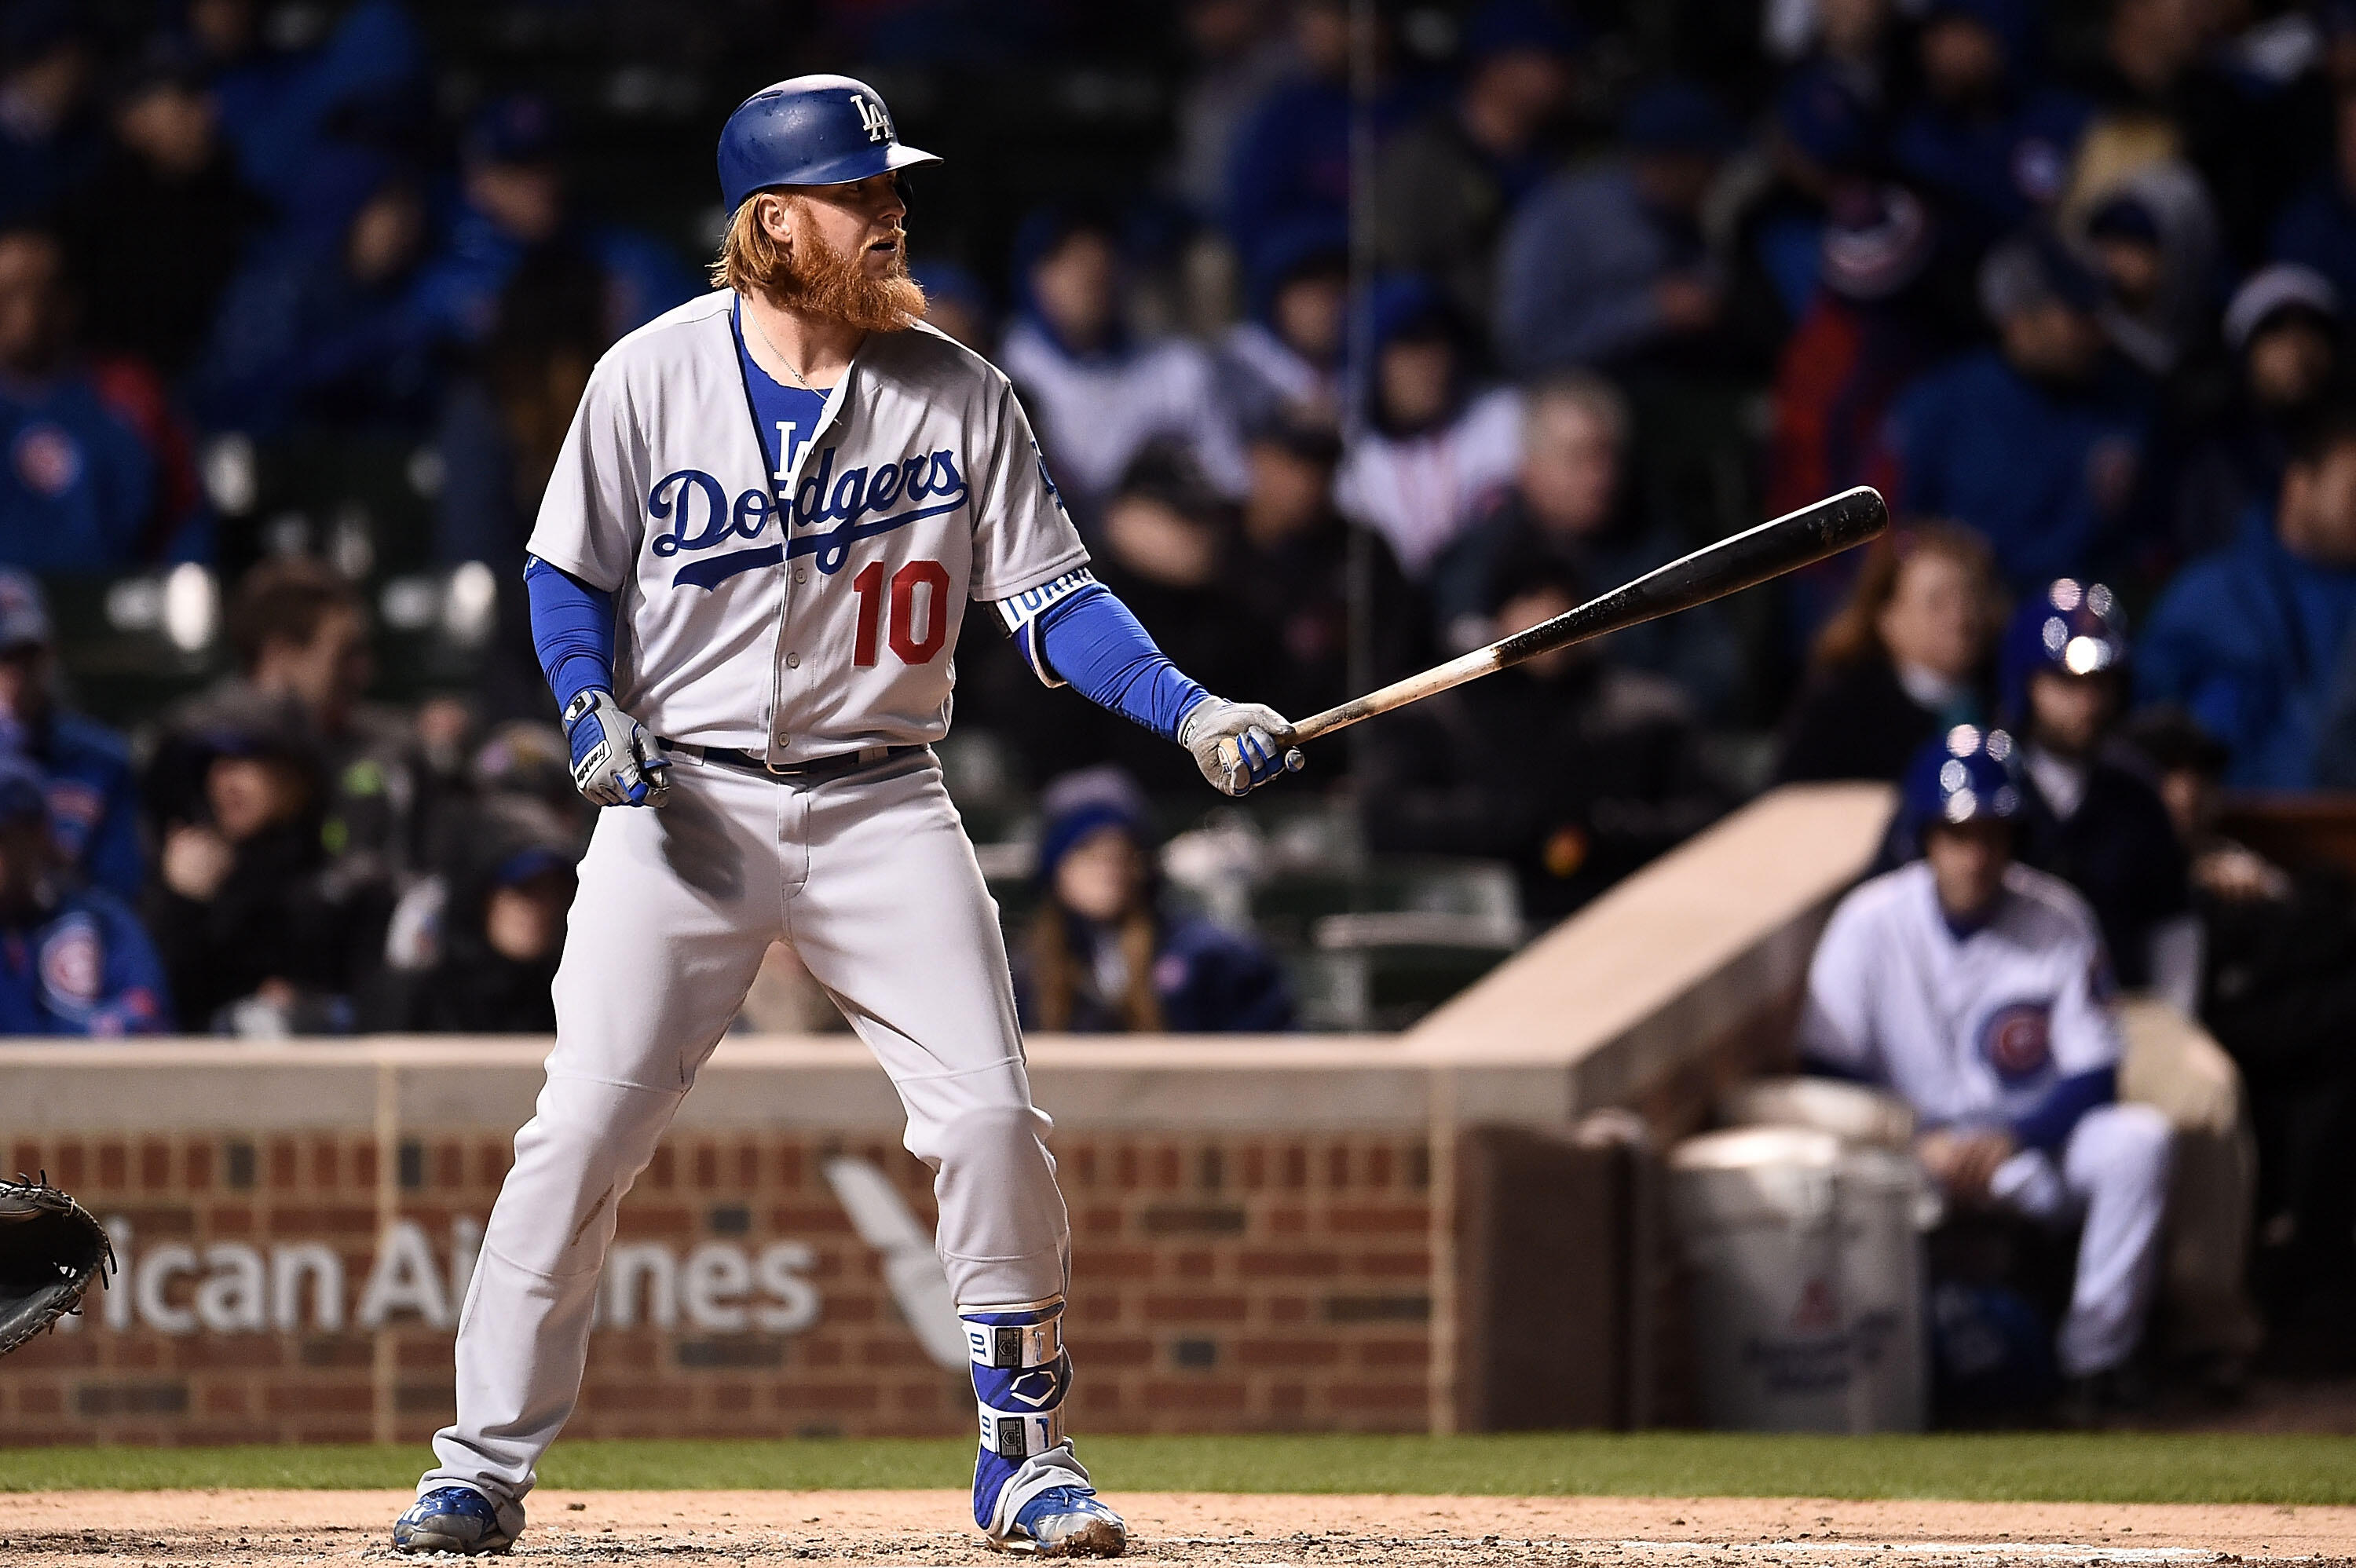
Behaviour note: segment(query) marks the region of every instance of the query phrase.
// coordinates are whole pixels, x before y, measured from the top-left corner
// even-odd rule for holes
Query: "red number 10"
[[[905,665],[924,665],[939,653],[947,641],[948,575],[940,561],[916,560],[905,563],[891,579],[889,646]],[[859,600],[854,645],[854,665],[864,668],[877,664],[879,632],[884,617],[884,564],[872,561],[854,576],[851,585]],[[920,609],[916,599],[919,587],[929,590]],[[916,632],[920,614],[923,631]]]

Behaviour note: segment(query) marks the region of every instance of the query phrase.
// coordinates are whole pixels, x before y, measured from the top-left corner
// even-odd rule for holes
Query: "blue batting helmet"
[[[720,136],[716,163],[724,202],[732,213],[753,193],[775,186],[850,184],[879,174],[941,162],[937,156],[901,144],[887,107],[874,89],[852,77],[815,73],[776,82],[748,98],[730,115]]]
[[[2015,745],[2008,731],[1965,724],[1954,726],[1921,749],[1909,766],[1901,790],[1902,826],[1918,848],[1923,829],[1936,823],[1958,823],[1985,819],[2009,820],[2020,814],[2022,800],[2013,772]]]
[[[2103,584],[2066,578],[2056,580],[2015,615],[1999,646],[1999,686],[2004,712],[2016,722],[2026,721],[2029,677],[2040,668],[2083,677],[2121,667],[2129,652],[2125,618],[2111,590]]]

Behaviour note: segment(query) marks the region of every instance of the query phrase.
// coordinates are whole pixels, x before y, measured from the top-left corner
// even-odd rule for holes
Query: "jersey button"
[[[807,574],[805,570],[797,568],[795,571],[793,580],[796,584],[805,583],[807,580]]]
[[[788,652],[785,662],[789,668],[798,668],[799,664],[798,654]]]

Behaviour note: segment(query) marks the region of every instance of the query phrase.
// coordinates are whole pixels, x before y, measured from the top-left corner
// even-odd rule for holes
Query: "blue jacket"
[[[1928,373],[1900,397],[1891,412],[1888,443],[1900,466],[1898,494],[1902,512],[1960,521],[1989,538],[2002,574],[2018,592],[2033,592],[2055,578],[2094,571],[2126,520],[2152,422],[2151,394],[2138,378],[2114,364],[2080,396],[2060,396],[2019,374],[1992,348],[1968,353]]]
[[[426,261],[404,302],[407,328],[430,331],[436,339],[471,344],[481,341],[496,325],[500,294],[525,261],[529,248],[470,206],[455,215],[442,252]],[[691,271],[658,241],[631,230],[600,225],[569,231],[565,239],[581,249],[605,275],[610,330],[619,336],[693,296],[699,291]]]
[[[131,564],[155,502],[157,477],[153,455],[131,422],[103,400],[88,377],[70,374],[38,387],[0,379],[0,561],[38,571],[105,571]]]
[[[160,960],[148,937],[124,904],[103,891],[83,890],[67,894],[49,912],[24,923],[0,923],[0,1036],[113,1036],[166,1032],[171,1014]]]
[[[425,57],[423,37],[401,0],[363,0],[346,11],[328,37],[316,48],[292,55],[265,54],[229,68],[211,83],[223,129],[248,185],[283,201],[295,194],[304,162],[339,117],[348,118],[372,105],[391,104],[417,91],[424,74]]]
[[[121,737],[95,721],[71,712],[55,715],[27,751],[48,777],[48,798],[55,837],[84,880],[128,903],[135,902],[144,889],[145,871],[138,830],[139,795],[127,746]]]
[[[1531,195],[1505,233],[1499,248],[1495,315],[1498,352],[1510,368],[1526,373],[1569,365],[1607,363],[1645,347],[1664,330],[1653,290],[1665,275],[1699,264],[1705,253],[1699,234],[1656,213],[1642,201],[1628,165],[1616,162],[1559,175]]]
[[[2030,89],[2003,112],[1984,118],[1958,116],[1933,104],[1918,108],[1900,123],[1892,141],[1892,155],[1901,170],[1950,203],[1972,236],[1986,240],[2019,226],[2061,193],[2078,144],[2093,114],[2092,105],[2075,95],[2051,89]]]
[[[2137,647],[2135,665],[2138,699],[2179,703],[2233,751],[2226,782],[2235,786],[2298,789],[2316,785],[2316,752],[2341,650],[2356,612],[2356,570],[2319,566],[2294,556],[2277,539],[2269,509],[2259,507],[2247,514],[2237,543],[2185,566],[2155,606]]]

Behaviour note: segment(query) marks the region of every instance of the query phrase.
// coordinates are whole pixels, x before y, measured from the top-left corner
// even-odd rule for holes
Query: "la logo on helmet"
[[[855,92],[850,99],[855,107],[871,143],[888,140],[891,134],[891,126],[882,103]]]

